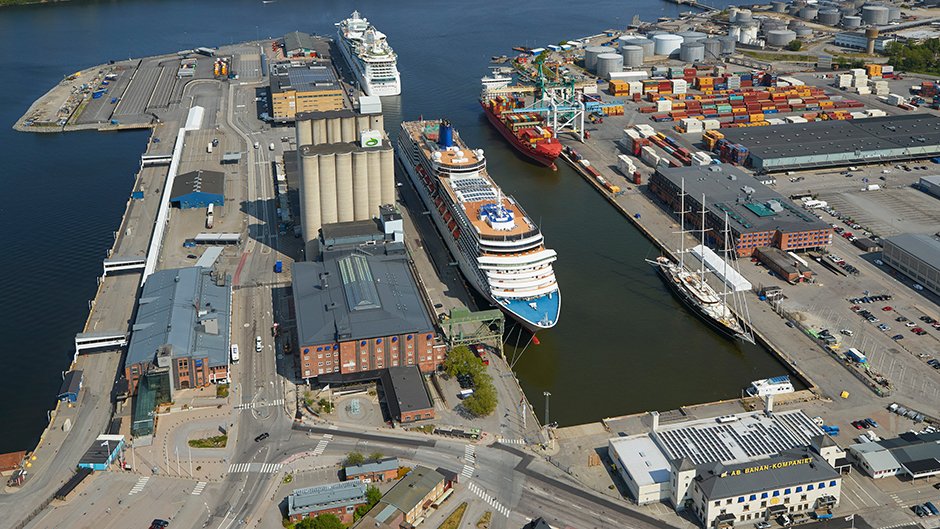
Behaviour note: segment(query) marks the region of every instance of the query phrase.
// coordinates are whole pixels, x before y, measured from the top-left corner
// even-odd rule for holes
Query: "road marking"
[[[322,454],[332,438],[333,438],[332,434],[325,434],[318,443],[313,452],[313,456],[318,456]]]
[[[502,438],[498,441],[505,444],[525,444],[525,440],[523,439],[510,439]]]
[[[228,473],[254,472],[263,473],[273,473],[277,471],[281,468],[281,464],[277,463],[241,463],[230,465]]]
[[[248,472],[249,470],[250,464],[246,463],[241,463],[237,464],[231,464],[228,471],[230,474],[233,473]]]
[[[471,482],[468,482],[468,488],[486,502],[496,509],[500,513],[510,519],[512,511],[498,502],[492,497],[487,494],[482,488]]]
[[[474,446],[469,444],[465,446],[465,455],[464,457],[466,462],[461,473],[465,477],[468,479],[472,477],[474,468],[470,463],[475,459],[474,450]]]
[[[143,490],[150,478],[149,475],[145,477],[140,477],[136,485],[131,489],[128,494],[129,496],[140,492]]]
[[[201,494],[201,493],[207,484],[207,482],[200,482],[202,481],[198,482],[197,483],[192,492],[191,495],[197,495]]]
[[[284,399],[280,399],[269,402],[250,402],[245,404],[241,404],[234,407],[234,409],[238,410],[245,409],[251,409],[263,407],[268,406],[280,406],[284,404]]]

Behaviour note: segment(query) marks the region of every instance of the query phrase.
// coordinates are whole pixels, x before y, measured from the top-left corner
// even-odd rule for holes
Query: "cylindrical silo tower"
[[[330,118],[326,119],[327,139],[327,143],[338,143],[342,141],[342,130],[341,119],[337,117],[338,118]]]
[[[368,220],[375,212],[369,210],[369,204],[368,171],[367,159],[368,153],[364,151],[357,151],[352,153],[352,177],[353,199],[353,212],[355,220]]]
[[[337,202],[336,174],[335,155],[331,153],[329,154],[322,154],[318,157],[321,224],[328,224],[338,222]]]
[[[368,209],[370,217],[377,214],[379,206],[383,205],[382,200],[381,166],[380,155],[379,151],[369,151],[367,156],[368,186],[368,196],[369,204]]]
[[[296,135],[297,147],[313,144],[313,120],[301,120],[296,123]]]
[[[597,61],[597,56],[604,53],[608,53],[609,51],[607,47],[593,46],[585,48],[584,62],[585,61],[584,68],[592,72],[595,70]]]
[[[299,193],[301,204],[301,225],[305,246],[318,238],[318,230],[322,225],[320,211],[318,155],[306,154],[304,148],[297,148],[300,155]],[[305,255],[315,255],[308,246]]]
[[[395,189],[396,189],[394,177],[395,164],[394,161],[394,150],[390,148],[379,152],[380,158],[381,183],[382,189],[381,199],[382,205],[395,204]]]
[[[642,66],[644,55],[644,49],[640,46],[629,45],[621,48],[620,52],[623,58],[623,66],[632,68]]]
[[[341,129],[342,141],[350,143],[358,141],[356,133],[356,118],[352,116],[341,118]]]
[[[346,222],[356,220],[354,216],[353,184],[352,163],[352,157],[351,152],[343,152],[334,154],[336,170],[337,217],[339,222]]]
[[[680,60],[687,63],[700,62],[704,60],[705,56],[705,46],[700,42],[693,42],[689,43],[682,43],[680,46]]]
[[[612,53],[598,54],[596,68],[596,73],[598,77],[606,79],[613,72],[623,72],[623,58],[620,54]]]

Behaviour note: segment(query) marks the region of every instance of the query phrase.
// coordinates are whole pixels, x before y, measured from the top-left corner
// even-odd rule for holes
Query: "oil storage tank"
[[[709,38],[701,41],[704,47],[704,55],[706,59],[713,59],[718,57],[721,53],[721,41],[716,38]]]
[[[734,22],[739,23],[750,20],[752,20],[752,14],[751,10],[747,9],[743,9],[739,8],[737,12],[737,15]]]
[[[800,26],[802,27],[797,27],[794,31],[797,37],[807,37],[812,36],[813,32],[812,28],[808,26]]]
[[[624,63],[623,58],[620,54],[614,53],[605,53],[597,56],[596,71],[597,76],[605,80],[611,72],[622,72]]]
[[[773,12],[778,13],[784,13],[786,10],[786,4],[785,2],[777,1],[773,1],[772,3],[771,1],[772,10]]]
[[[653,41],[648,39],[637,39],[630,44],[636,46],[642,47],[644,53],[644,57],[650,57],[655,55],[655,45]]]
[[[900,20],[901,16],[901,9],[898,7],[888,6],[889,14],[889,21],[896,21]]]
[[[786,10],[787,13],[793,16],[797,16],[798,15],[801,8],[798,6],[793,5],[789,5]]]
[[[585,70],[594,71],[596,67],[597,59],[598,55],[607,53],[611,50],[607,47],[594,46],[585,48],[584,63],[585,61]]]
[[[704,60],[705,56],[705,46],[700,42],[690,42],[680,44],[680,60],[687,63],[700,62]]]
[[[801,20],[797,20],[793,19],[795,20],[790,20],[786,28],[779,28],[782,29],[788,29],[795,30],[795,28],[800,27],[805,25],[805,22]]]
[[[848,28],[857,28],[861,26],[862,20],[860,16],[856,16],[845,16],[842,21],[843,27]]]
[[[808,20],[814,20],[818,14],[818,9],[814,7],[807,6],[800,9],[799,15],[801,19]]]
[[[644,57],[644,50],[642,46],[626,45],[621,48],[620,52],[623,59],[623,67],[627,67],[632,68],[642,66]]]
[[[683,38],[684,43],[698,42],[703,40],[707,38],[707,35],[703,33],[694,31],[688,31],[684,32],[676,33]]]
[[[681,36],[670,34],[658,34],[653,37],[655,52],[656,55],[670,56],[678,53],[681,44],[683,40]]]
[[[721,54],[734,54],[736,47],[736,41],[735,37],[729,36],[723,36],[718,38],[721,45]]]
[[[767,38],[767,44],[773,46],[784,46],[796,39],[796,35],[795,31],[787,30],[775,30],[768,33]]]
[[[862,6],[862,21],[867,24],[878,25],[884,25],[888,23],[889,11],[887,7],[881,6]]]
[[[817,16],[817,21],[821,24],[830,26],[834,26],[838,24],[841,18],[840,10],[834,9],[824,9],[820,10]]]

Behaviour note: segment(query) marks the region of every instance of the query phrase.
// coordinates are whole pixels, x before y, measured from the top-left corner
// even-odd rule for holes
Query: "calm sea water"
[[[585,4],[556,0],[533,2],[391,2],[367,0],[361,2],[197,0],[133,1],[116,2],[77,1],[0,9],[0,45],[6,81],[0,85],[0,248],[0,292],[5,300],[0,311],[0,432],[0,452],[33,448],[45,424],[64,371],[71,361],[74,334],[82,331],[103,259],[119,224],[147,138],[148,132],[42,135],[19,133],[9,129],[35,99],[67,75],[105,62],[278,36],[296,30],[332,36],[335,23],[357,9],[386,34],[398,54],[404,94],[386,101],[387,129],[395,137],[401,119],[448,117],[471,146],[486,150],[491,172],[506,191],[516,196],[533,217],[540,220],[548,243],[559,255],[556,270],[563,293],[563,310],[559,326],[539,334],[541,345],[529,347],[515,366],[521,382],[542,416],[541,392],[552,392],[552,419],[568,425],[620,414],[732,397],[753,379],[780,374],[783,369],[758,347],[741,348],[712,334],[673,299],[643,258],[656,254],[645,240],[577,175],[563,166],[556,172],[536,167],[517,157],[484,119],[475,98],[492,55],[511,54],[511,46],[541,46],[626,25],[636,15],[647,21],[678,14],[676,5],[659,2],[601,0]]]

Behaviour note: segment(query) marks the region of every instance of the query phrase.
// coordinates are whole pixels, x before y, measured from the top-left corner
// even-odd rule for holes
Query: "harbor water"
[[[782,374],[783,368],[759,347],[741,347],[714,334],[676,301],[643,259],[657,255],[653,247],[574,172],[559,162],[558,172],[531,164],[515,153],[486,120],[478,104],[479,78],[487,73],[491,55],[512,55],[512,46],[542,46],[626,26],[636,13],[644,22],[678,14],[679,6],[667,3],[600,1],[583,6],[557,0],[534,3],[477,2],[472,8],[463,3],[407,4],[366,0],[352,4],[345,2],[183,0],[106,2],[79,0],[0,9],[0,41],[7,77],[0,90],[5,105],[0,105],[0,197],[0,245],[0,288],[5,302],[0,310],[0,371],[6,376],[0,387],[0,452],[33,449],[55,403],[55,395],[72,358],[74,334],[82,331],[105,254],[119,225],[149,135],[146,131],[114,133],[25,134],[10,129],[34,100],[73,72],[114,60],[163,54],[203,46],[219,46],[281,35],[295,30],[333,36],[335,23],[357,10],[385,34],[398,55],[404,94],[383,100],[387,131],[394,136],[402,119],[448,117],[469,145],[485,150],[491,174],[506,192],[516,196],[543,229],[548,245],[559,253],[556,269],[564,301],[559,325],[538,335],[541,344],[528,346],[514,369],[542,418],[542,392],[552,392],[551,419],[565,425],[629,413],[735,397],[752,380]],[[514,357],[515,335],[510,334],[508,357]]]

